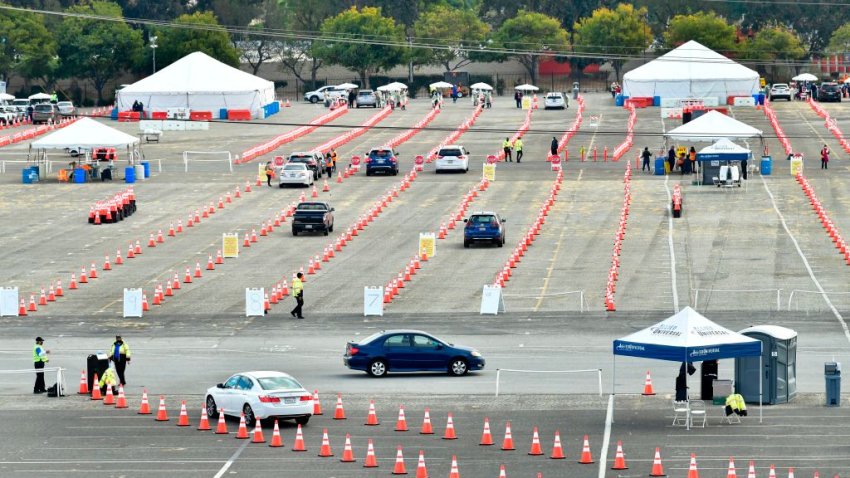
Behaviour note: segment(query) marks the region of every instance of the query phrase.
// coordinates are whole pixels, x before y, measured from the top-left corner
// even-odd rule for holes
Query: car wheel
[[[464,248],[469,248],[470,246],[470,242],[467,240],[465,238],[463,244]]]
[[[303,426],[307,424],[309,421],[311,417],[309,416],[305,416],[303,417],[299,417],[295,418],[295,422],[299,425]]]
[[[297,236],[298,233],[296,229],[294,227],[292,230],[292,234],[293,236]]]
[[[314,104],[318,102],[319,100],[317,96],[311,96],[309,99],[310,103]]]
[[[279,188],[282,188],[280,189],[284,188],[284,184],[283,183],[279,183]]]
[[[331,224],[328,230],[329,232],[333,232],[334,227],[333,224]]]
[[[243,413],[245,417],[246,424],[250,426],[254,424],[256,418],[252,409],[250,405],[246,403],[243,407]]]
[[[500,238],[496,240],[498,247],[503,247],[504,245],[504,240]]]
[[[326,228],[324,231],[324,236],[328,236],[329,234],[329,229]]]
[[[449,367],[449,374],[456,376],[462,376],[468,372],[468,364],[466,360],[462,358],[455,358],[450,362]]]
[[[375,377],[384,377],[387,373],[387,365],[385,361],[379,359],[371,362],[367,371],[370,376]]]
[[[208,395],[206,399],[206,409],[208,417],[215,417],[218,413],[217,405],[214,399],[211,395]]]
[[[366,176],[371,176],[372,174],[367,168],[366,172]]]

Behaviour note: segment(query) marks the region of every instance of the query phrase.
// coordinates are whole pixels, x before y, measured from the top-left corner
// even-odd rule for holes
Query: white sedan
[[[255,371],[234,374],[226,381],[208,389],[206,396],[206,410],[211,419],[218,416],[220,409],[227,415],[236,416],[245,415],[246,422],[250,427],[257,418],[262,419],[270,418],[293,419],[299,424],[306,425],[312,415],[314,403],[312,395],[294,378],[286,373],[274,371]]]
[[[437,158],[435,164],[435,172],[439,173],[443,171],[455,171],[468,172],[469,168],[469,152],[462,146],[456,144],[451,146],[446,146],[440,149],[437,154]]]
[[[276,170],[279,178],[279,187],[282,188],[286,185],[294,184],[295,185],[301,185],[308,187],[314,183],[314,172],[308,168],[306,164],[302,163],[289,163]]]
[[[566,109],[568,105],[567,106],[567,101],[563,93],[557,92],[551,92],[546,95],[544,102],[544,109]]]

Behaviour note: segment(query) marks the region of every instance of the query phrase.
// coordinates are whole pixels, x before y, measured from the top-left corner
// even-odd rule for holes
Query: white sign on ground
[[[123,295],[123,317],[137,317],[141,318],[143,315],[142,307],[143,291],[141,288],[137,288],[131,289],[125,288]]]
[[[5,316],[18,316],[19,310],[19,295],[17,287],[4,288],[0,288],[0,317]]]
[[[245,292],[246,308],[246,317],[257,316],[265,316],[264,301],[264,288],[246,288]]]
[[[500,312],[506,312],[502,294],[502,288],[496,285],[484,285],[483,290],[482,299],[480,309],[480,314],[482,315],[487,314],[496,315]]]
[[[376,287],[364,286],[364,316],[383,316],[383,287],[380,286]]]

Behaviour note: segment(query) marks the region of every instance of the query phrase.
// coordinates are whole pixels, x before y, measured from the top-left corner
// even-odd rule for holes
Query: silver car
[[[314,184],[314,176],[313,171],[308,168],[305,163],[288,163],[276,170],[278,177],[279,187],[282,188],[287,185],[300,185],[308,187]]]
[[[356,107],[359,108],[365,106],[370,106],[375,108],[378,106],[377,102],[377,98],[373,90],[361,90],[357,93],[356,100]]]
[[[221,409],[227,415],[238,417],[244,413],[247,425],[253,425],[256,419],[278,418],[283,419],[294,419],[298,424],[306,425],[313,413],[313,396],[295,378],[286,373],[275,371],[253,371],[234,374],[224,382],[208,389],[205,402],[207,413],[211,418],[217,417]]]
[[[61,101],[56,104],[59,114],[66,116],[75,115],[75,107],[71,101]]]

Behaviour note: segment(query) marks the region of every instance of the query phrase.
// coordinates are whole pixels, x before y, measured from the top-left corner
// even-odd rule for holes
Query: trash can
[[[135,183],[135,170],[134,166],[128,166],[126,167],[125,168],[125,182],[128,183]]]
[[[824,367],[824,371],[826,395],[826,406],[840,406],[841,376],[841,366],[839,362],[825,362]]]
[[[144,174],[144,178],[149,178],[150,176],[150,162],[148,161],[142,161],[141,164],[143,166]]]
[[[656,107],[660,107],[661,105],[661,97],[659,96],[653,96],[653,106]]]
[[[220,108],[219,113],[219,119],[223,120],[227,120],[228,118],[228,112],[227,108]]]
[[[665,175],[665,166],[666,158],[661,157],[657,157],[655,160],[654,175],[661,175],[661,176]]]
[[[87,381],[89,390],[93,390],[94,379],[94,375],[97,374],[98,378],[102,377],[109,365],[108,355],[102,352],[98,352],[87,357]]]
[[[143,165],[141,164],[137,164],[134,166],[135,172],[135,177],[140,180],[144,180],[145,176],[145,169]]]
[[[86,176],[87,174],[85,169],[81,168],[75,168],[74,171],[73,175],[74,183],[84,183],[86,180]]]
[[[724,380],[717,379],[713,381],[712,387],[713,391],[712,402],[713,405],[725,405],[726,398],[733,393],[733,381],[728,379]]]
[[[760,175],[771,175],[772,169],[772,160],[771,156],[762,156],[760,164]]]

